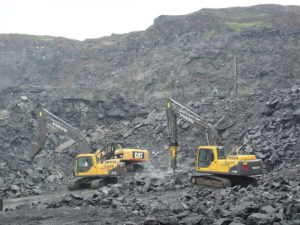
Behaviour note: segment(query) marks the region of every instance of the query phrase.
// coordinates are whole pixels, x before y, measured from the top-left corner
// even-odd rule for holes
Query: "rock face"
[[[4,212],[0,212],[0,224],[30,224],[34,221],[45,224],[227,224],[235,225],[246,224],[299,224],[300,216],[299,206],[300,124],[299,46],[300,7],[294,6],[285,7],[272,5],[217,10],[205,9],[186,16],[160,16],[146,31],[108,37],[80,42],[58,38],[34,36],[0,35],[0,72],[2,80],[0,92],[0,197],[4,199]],[[239,145],[241,153],[254,154],[264,162],[264,174],[258,178],[258,185],[245,187],[238,186],[217,191],[190,185],[189,176],[194,169],[195,148],[206,143],[204,135],[184,120],[178,120],[180,150],[178,160],[178,173],[169,172],[169,163],[165,101],[168,96],[173,97],[216,127],[227,152],[235,145]],[[119,141],[130,147],[149,149],[151,161],[145,172],[132,177],[128,177],[118,183],[92,191],[66,192],[66,183],[72,178],[73,160],[81,148],[62,134],[49,127],[45,149],[31,163],[27,156],[30,143],[38,138],[36,118],[40,107],[44,107],[83,132],[94,150],[101,148],[106,142]],[[240,96],[222,94],[232,87],[232,57],[237,57],[238,65]],[[212,96],[211,90],[216,87],[221,95]]]
[[[67,92],[70,87],[87,88],[96,92],[105,90],[113,94],[117,92],[129,99],[141,102],[154,102],[166,96],[172,96],[177,98],[194,100],[200,96],[211,95],[214,86],[218,89],[219,94],[225,94],[233,88],[233,57],[237,58],[237,72],[239,76],[239,83],[240,93],[249,93],[253,90],[271,90],[275,82],[281,88],[294,84],[295,80],[299,81],[300,61],[299,47],[300,21],[299,6],[262,5],[243,8],[215,9],[203,9],[192,14],[181,16],[161,16],[155,19],[154,24],[145,31],[107,37],[80,42],[66,39],[43,36],[5,35],[0,35],[0,64],[2,81],[0,86],[25,85],[51,86],[65,88]]]

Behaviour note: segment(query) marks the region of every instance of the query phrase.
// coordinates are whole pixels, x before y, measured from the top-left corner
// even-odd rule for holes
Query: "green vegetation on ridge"
[[[254,26],[258,27],[263,25],[264,24],[260,21],[249,22],[245,23],[235,22],[227,21],[226,24],[232,28],[235,32],[240,32],[243,28],[247,27]]]

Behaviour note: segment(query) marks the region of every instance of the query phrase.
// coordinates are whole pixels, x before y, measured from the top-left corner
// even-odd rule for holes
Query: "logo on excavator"
[[[53,121],[52,120],[52,125],[62,131],[66,133],[68,132],[68,130],[60,125]]]
[[[144,157],[144,153],[142,152],[134,152],[133,154],[133,158],[139,159],[143,159]]]
[[[181,113],[178,114],[184,119],[192,123],[194,123],[194,120]]]

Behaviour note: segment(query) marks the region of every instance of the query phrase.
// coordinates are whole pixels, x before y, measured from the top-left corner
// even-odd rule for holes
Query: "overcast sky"
[[[41,35],[60,36],[73,39],[82,40],[92,38],[98,38],[104,36],[109,36],[113,33],[118,34],[144,30],[153,24],[154,19],[160,15],[179,15],[188,14],[199,10],[202,8],[223,8],[235,6],[246,6],[262,4],[300,5],[300,0],[224,0],[220,1],[214,0],[0,0],[0,33],[15,33]]]

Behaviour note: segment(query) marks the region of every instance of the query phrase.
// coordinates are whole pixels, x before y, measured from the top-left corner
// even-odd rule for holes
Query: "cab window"
[[[107,144],[106,149],[106,153],[111,153],[112,151],[112,144]]]
[[[119,149],[123,149],[123,148],[122,144],[119,143],[115,145],[117,146],[115,147],[117,151]]]
[[[210,149],[201,149],[199,150],[198,159],[198,168],[206,168],[210,166],[210,165],[214,160],[214,155],[212,150]]]
[[[106,145],[105,148],[105,153],[103,157],[102,156],[102,160],[107,160],[113,158],[115,149],[114,148],[114,144],[112,143],[110,143]]]
[[[225,159],[225,155],[224,150],[223,148],[217,148],[217,151],[218,159]]]
[[[94,164],[92,158],[93,157],[79,157],[77,161],[77,172],[88,172],[93,165]]]

